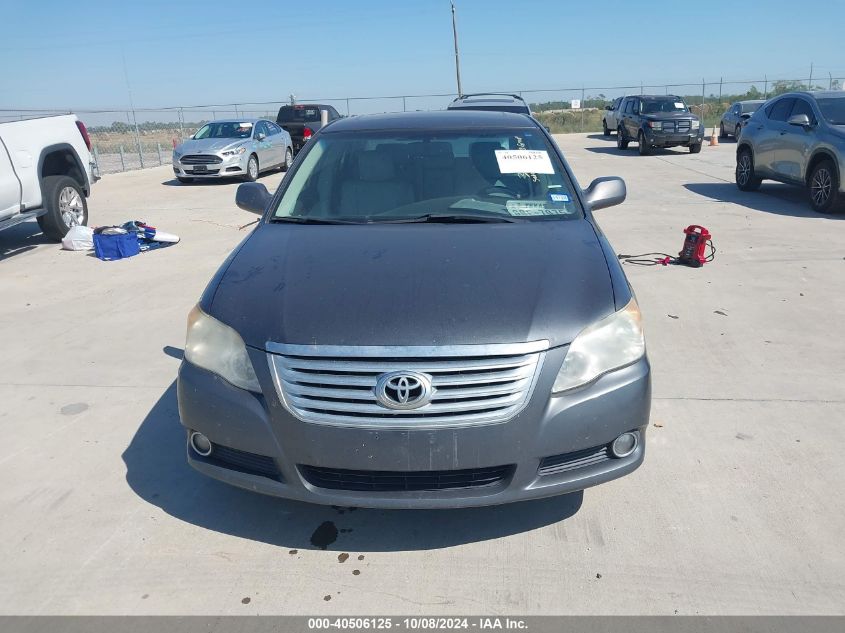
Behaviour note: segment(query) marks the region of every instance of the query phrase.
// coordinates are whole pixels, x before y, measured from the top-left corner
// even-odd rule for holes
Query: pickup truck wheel
[[[761,186],[762,179],[755,176],[754,169],[753,156],[748,148],[743,148],[737,156],[737,163],[735,173],[735,178],[738,188],[743,191],[756,191]]]
[[[51,240],[60,241],[67,233],[72,226],[81,225],[87,225],[88,219],[87,203],[84,194],[76,180],[67,176],[48,176],[43,179],[42,184],[46,214],[38,217],[37,221],[43,233]]]
[[[621,150],[627,149],[629,141],[625,137],[623,129],[620,125],[617,131],[617,148]]]
[[[288,147],[285,152],[285,158],[283,163],[281,166],[281,170],[287,172],[290,168],[293,161],[293,155],[292,148]]]
[[[814,167],[809,179],[809,184],[810,202],[812,207],[816,212],[823,213],[829,213],[835,210],[838,197],[839,184],[836,170],[832,162],[828,160],[823,160]]]
[[[603,135],[606,137],[610,136],[610,131],[605,120],[603,118],[602,122],[603,130]]]
[[[644,133],[641,130],[638,135],[638,149],[639,155],[644,156],[649,155],[651,149],[646,140]]]
[[[257,180],[259,172],[258,161],[257,157],[254,154],[249,157],[247,167],[246,173],[243,177],[245,181],[251,182]]]
[[[694,143],[689,145],[689,152],[694,154],[700,152],[702,147],[702,145],[699,141],[699,143]]]
[[[193,178],[188,177],[184,177],[178,176],[177,179],[179,183],[186,184],[191,183],[193,182]]]

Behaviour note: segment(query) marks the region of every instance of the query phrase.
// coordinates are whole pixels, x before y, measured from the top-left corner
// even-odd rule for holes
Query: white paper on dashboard
[[[546,174],[553,174],[555,173],[547,151],[541,150],[494,150],[499,168],[501,174],[523,173]]]

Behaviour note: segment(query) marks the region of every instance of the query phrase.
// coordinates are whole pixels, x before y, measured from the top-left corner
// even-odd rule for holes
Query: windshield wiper
[[[363,222],[347,220],[300,216],[280,216],[278,217],[274,217],[269,220],[270,223],[285,223],[308,224],[332,225],[345,224],[363,224]]]
[[[376,222],[377,223],[511,223],[520,221],[511,217],[502,215],[498,216],[483,214],[461,214],[439,213],[430,213],[424,215],[408,218],[389,219]]]

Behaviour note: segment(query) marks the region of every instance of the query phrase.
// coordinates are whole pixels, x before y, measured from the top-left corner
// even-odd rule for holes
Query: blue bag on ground
[[[116,232],[113,227],[106,227],[105,231],[99,232],[95,231],[93,238],[94,253],[100,259],[106,261],[116,260],[133,256],[139,254],[140,250],[138,239],[134,233],[130,233],[120,229],[120,233]]]

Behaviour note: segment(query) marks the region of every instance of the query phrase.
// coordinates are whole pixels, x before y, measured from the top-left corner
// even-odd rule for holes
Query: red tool
[[[712,260],[712,255],[705,255],[705,250],[708,244],[712,244],[711,235],[707,229],[699,225],[690,225],[683,231],[686,235],[682,249],[677,259],[677,263],[693,267],[700,267],[705,263]]]

